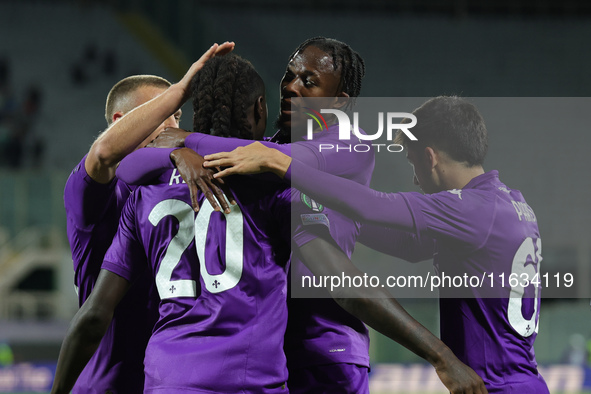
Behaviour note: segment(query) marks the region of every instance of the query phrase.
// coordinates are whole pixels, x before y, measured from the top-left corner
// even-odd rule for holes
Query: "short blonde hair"
[[[159,87],[166,89],[171,86],[171,83],[164,78],[152,75],[134,75],[123,79],[114,85],[107,97],[105,109],[105,117],[109,126],[112,122],[113,114],[119,111],[127,112],[133,108],[123,108],[131,95],[139,88],[144,86]]]

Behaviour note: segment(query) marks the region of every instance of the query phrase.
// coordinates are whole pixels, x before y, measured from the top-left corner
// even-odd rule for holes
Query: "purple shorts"
[[[335,364],[320,365],[295,369],[289,371],[288,387],[291,394],[319,394],[323,393],[338,394],[369,394],[369,383],[368,376],[369,370],[367,367],[354,364],[339,363]]]

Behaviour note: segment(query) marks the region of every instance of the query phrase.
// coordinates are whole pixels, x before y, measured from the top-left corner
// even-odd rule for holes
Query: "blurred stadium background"
[[[271,0],[146,0],[98,1],[0,0],[0,393],[49,391],[61,340],[77,307],[65,223],[62,195],[66,177],[105,125],[104,102],[111,85],[127,75],[142,73],[161,75],[173,81],[213,42],[236,41],[236,52],[252,61],[267,83],[270,119],[268,133],[278,108],[278,85],[291,51],[303,40],[320,34],[350,43],[365,59],[367,70],[362,96],[428,97],[443,94],[460,94],[467,97],[577,97],[580,128],[565,128],[561,113],[556,112],[553,123],[542,129],[525,119],[519,124],[498,122],[484,114],[491,134],[491,149],[485,168],[498,168],[506,184],[521,189],[538,216],[544,245],[544,271],[573,273],[576,281],[567,298],[543,299],[536,355],[552,392],[576,393],[591,389],[589,362],[591,331],[588,291],[591,275],[591,184],[585,166],[591,139],[585,119],[591,93],[591,3],[581,0],[442,0],[298,0],[275,1]],[[431,368],[410,352],[372,332],[372,393],[443,392]],[[438,301],[431,299],[403,299],[403,303],[415,317],[434,332],[438,332]],[[414,190],[408,165],[403,156],[385,179],[375,179],[374,186],[381,190]],[[393,263],[361,246],[355,256],[360,266]],[[191,128],[191,109],[186,107],[182,127]]]

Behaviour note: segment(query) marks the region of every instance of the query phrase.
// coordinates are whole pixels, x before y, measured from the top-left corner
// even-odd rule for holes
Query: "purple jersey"
[[[533,347],[538,325],[540,295],[531,284],[528,289],[518,286],[511,289],[512,294],[509,298],[508,277],[527,273],[531,279],[538,272],[541,259],[541,240],[535,215],[519,191],[510,189],[500,182],[497,171],[491,171],[473,179],[462,189],[427,195],[416,193],[402,193],[415,219],[417,233],[431,236],[437,240],[437,252],[433,259],[437,272],[450,276],[467,274],[481,277],[482,273],[495,279],[493,285],[485,288],[469,287],[470,294],[465,298],[446,298],[449,288],[441,288],[441,339],[453,350],[457,357],[472,368],[483,378],[490,393],[543,393],[549,391],[538,371]],[[501,282],[504,278],[504,289]]]
[[[289,298],[289,319],[285,350],[289,361],[290,369],[332,363],[350,363],[369,367],[369,337],[367,329],[361,321],[344,310],[330,298],[314,299],[299,299]],[[338,140],[338,125],[334,125],[324,131],[314,134],[313,141],[300,141],[287,145],[278,145],[269,141],[262,143],[304,161],[311,166],[332,174],[347,178],[366,186],[369,185],[374,166],[374,151],[360,152],[349,151],[352,142]],[[155,170],[162,162],[171,166],[169,156],[171,150],[143,149],[135,152],[122,161],[117,174],[127,181],[135,183],[144,181],[151,170],[133,165],[133,156],[145,156],[144,161],[151,161]],[[185,145],[203,155],[224,151],[232,151],[235,147],[249,145],[252,141],[238,139],[217,137],[194,132],[186,138]],[[336,213],[331,216],[330,234],[341,248],[350,256],[360,227],[354,222]],[[292,275],[311,275],[310,271],[298,260],[292,263]],[[314,239],[315,235],[310,235],[295,242],[300,246]],[[320,144],[330,144],[338,148],[320,151]]]
[[[363,323],[344,310],[331,299],[297,299],[289,298],[289,315],[288,334],[286,340],[286,352],[291,367],[301,367],[331,363],[351,363],[369,367],[369,338],[367,330]],[[369,185],[374,166],[374,151],[360,152],[350,151],[351,142],[338,140],[338,125],[332,125],[327,130],[314,134],[313,141],[300,141],[287,145],[278,145],[269,141],[262,143],[304,161],[310,166],[334,175],[350,179],[365,186]],[[169,157],[170,150],[146,148],[135,152],[122,161],[117,173],[125,180],[134,183],[145,181],[164,164],[172,167]],[[185,145],[203,155],[230,150],[253,143],[247,140],[217,137],[199,133],[193,133],[186,138]],[[356,223],[335,212],[331,216],[330,234],[340,247],[350,256],[353,250],[359,227]],[[293,275],[311,275],[310,271],[300,262],[292,262]],[[134,157],[141,157],[146,161],[153,164],[141,168],[133,164]],[[297,240],[298,247],[314,239],[313,234],[304,239]],[[332,145],[336,148],[321,151],[320,144]],[[346,349],[346,351],[334,351],[334,349]]]
[[[94,286],[106,252],[116,232],[121,210],[129,194],[129,188],[115,178],[110,184],[101,184],[92,180],[85,170],[85,157],[73,170],[65,186],[64,201],[67,218],[67,233],[71,248],[75,275],[74,279],[80,306],[88,298]],[[142,393],[144,377],[143,370],[143,361],[144,351],[157,315],[157,303],[155,299],[149,300],[150,288],[149,282],[144,279],[133,285],[116,310],[112,322],[96,352],[77,380],[73,393],[104,393],[110,390],[115,393]],[[138,305],[147,305],[139,309]]]
[[[286,338],[286,354],[288,358],[290,369],[334,363],[349,363],[369,367],[369,337],[367,329],[361,321],[344,310],[331,298],[325,294],[320,299],[290,298],[288,304],[290,312]],[[374,150],[362,153],[349,150],[351,142],[338,140],[338,125],[333,125],[326,130],[314,134],[313,141],[299,141],[292,144],[292,154],[294,158],[303,159],[319,170],[352,180],[362,185],[369,186],[374,166]],[[347,256],[351,257],[359,231],[359,224],[339,213],[327,211],[330,222],[330,235]],[[313,275],[301,261],[295,260],[292,264],[292,277],[298,278],[304,275]],[[318,147],[322,144],[337,146],[341,149],[322,150]],[[298,246],[302,246],[305,242],[314,239],[310,236],[308,240],[297,240]]]
[[[491,171],[474,178],[461,190],[451,190],[429,195],[417,193],[383,193],[364,188],[351,182],[316,171],[294,160],[286,177],[299,187],[324,203],[350,213],[353,217],[414,232],[419,240],[425,236],[428,246],[435,239],[437,250],[433,260],[440,276],[456,277],[465,275],[493,277],[495,285],[482,288],[474,286],[463,287],[463,298],[457,298],[459,293],[453,287],[441,288],[441,331],[443,340],[463,362],[470,366],[482,377],[490,392],[549,393],[544,381],[538,372],[533,346],[537,331],[540,295],[533,285],[523,288],[517,283],[513,289],[507,289],[508,279],[512,273],[519,276],[524,273],[534,280],[541,260],[541,243],[535,215],[519,191],[509,189],[499,181],[497,171]]]
[[[301,298],[293,297],[288,299],[289,317],[285,342],[285,348],[290,371],[305,367],[338,363],[356,364],[369,368],[369,339],[367,329],[363,323],[339,306],[328,294],[325,288],[313,289],[305,289],[307,297],[311,297],[316,290],[318,298]],[[304,213],[298,217],[293,216],[294,224],[304,226],[309,225],[311,215],[315,221],[321,221],[328,224],[329,233],[306,233],[294,237],[294,243],[298,248],[318,237],[331,236],[349,258],[353,252],[356,238],[359,233],[359,224],[343,215],[316,203],[307,196],[294,189],[296,198],[309,202],[307,206],[293,208]],[[302,276],[310,277],[314,274],[296,257],[292,255],[291,268],[291,283],[298,287],[302,282]],[[292,382],[290,376],[290,387],[301,382]],[[315,265],[320,262],[310,262]]]
[[[332,363],[351,363],[369,367],[369,337],[367,329],[361,321],[344,310],[331,298],[315,299],[306,299],[288,298],[289,321],[286,338],[286,352],[290,367],[294,368]],[[311,166],[325,172],[352,180],[365,186],[369,185],[375,164],[373,150],[366,152],[349,151],[352,141],[342,141],[338,139],[338,125],[332,125],[327,130],[316,133],[312,141],[298,141],[289,145],[292,157],[303,160]],[[248,145],[251,141],[215,137],[198,133],[194,133],[186,139],[185,145],[204,155],[224,150],[229,151],[239,146]],[[330,235],[349,257],[353,251],[359,228],[356,223],[337,213],[330,215]],[[292,275],[311,275],[310,271],[299,261],[292,261]],[[314,234],[296,241],[296,245],[300,246],[314,239]],[[272,143],[262,142],[267,146],[279,149],[285,152],[286,147]],[[340,149],[320,150],[320,144],[330,144]],[[344,351],[335,351],[335,349],[347,349]]]
[[[146,350],[145,367],[145,389],[147,393],[184,393],[189,391],[203,393],[286,393],[287,372],[283,344],[287,315],[286,303],[290,229],[288,225],[292,190],[248,177],[234,177],[228,181],[238,203],[228,215],[213,211],[209,203],[202,204],[198,214],[191,209],[189,191],[176,170],[169,170],[160,177],[158,183],[139,188],[133,193],[123,211],[119,229],[102,267],[131,281],[147,265],[154,278],[161,298],[160,317]]]

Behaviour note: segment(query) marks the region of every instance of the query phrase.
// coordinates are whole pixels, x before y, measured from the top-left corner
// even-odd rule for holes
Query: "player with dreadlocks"
[[[257,393],[286,393],[287,370],[283,346],[283,337],[287,320],[286,295],[290,229],[282,224],[290,222],[290,191],[288,187],[281,189],[287,198],[277,199],[277,186],[268,182],[241,177],[227,183],[237,202],[228,213],[214,212],[208,203],[197,214],[192,208],[188,189],[175,169],[164,172],[153,184],[138,187],[130,197],[122,211],[119,228],[107,253],[94,290],[76,316],[65,340],[58,364],[58,373],[64,383],[55,393],[67,393],[79,368],[70,367],[75,359],[81,365],[89,359],[109,324],[113,311],[135,278],[147,267],[153,276],[161,301],[159,307],[160,316],[146,348],[144,366],[146,392],[171,394],[192,392]],[[192,85],[195,111],[194,127],[219,127],[223,136],[260,134],[266,127],[266,110],[263,84],[250,63],[234,55],[228,55],[206,64],[194,79]]]
[[[374,167],[374,152],[350,152],[350,141],[339,141],[338,136],[338,125],[327,116],[328,129],[316,130],[313,140],[304,140],[302,135],[296,134],[306,129],[307,116],[297,108],[294,98],[326,98],[324,108],[337,108],[348,101],[337,101],[342,98],[351,98],[359,96],[365,69],[364,62],[360,55],[345,43],[331,38],[315,37],[302,43],[291,55],[280,85],[281,110],[275,124],[279,130],[272,138],[272,142],[285,143],[292,141],[290,154],[314,167],[326,172],[353,180],[368,187]],[[311,299],[289,297],[288,301],[289,315],[285,347],[290,374],[289,381],[290,393],[307,393],[311,388],[325,392],[368,393],[369,337],[367,329],[361,321],[337,305],[331,298]],[[337,226],[337,220],[330,219],[330,234],[340,248],[350,257],[360,228],[355,223],[344,220]],[[229,151],[237,147],[199,136],[191,136],[185,140],[186,146],[194,148],[204,155],[211,152]],[[292,261],[291,270],[292,279],[311,275],[307,267],[296,259]],[[341,149],[319,150],[320,144],[331,144]]]
[[[290,300],[290,333],[287,337],[286,350],[290,364],[289,392],[342,392],[359,393],[368,392],[368,340],[366,327],[350,313],[363,317],[364,321],[391,338],[401,343],[428,360],[436,367],[441,378],[452,392],[463,392],[463,388],[481,386],[479,378],[468,368],[457,361],[449,349],[413,319],[393,299],[386,299],[377,288],[373,294],[357,294],[359,298],[346,301],[338,300],[343,309],[331,299],[311,300]],[[332,97],[336,96],[345,97],[349,94],[338,91],[341,84],[339,73],[335,73],[331,57],[313,45],[293,55],[282,83],[282,92],[285,100],[298,96]],[[318,259],[311,258],[314,275],[326,275],[345,272],[358,272],[343,253],[330,242],[325,241],[327,234],[325,230],[324,236],[294,236],[295,245],[306,250],[307,257],[314,256],[320,243],[323,254],[327,248],[338,249],[340,263],[312,263]],[[351,157],[339,157],[323,161],[329,170],[368,185],[373,165],[373,154],[359,156],[363,159],[351,164]],[[347,254],[351,254],[357,229],[353,222],[325,210],[320,215],[331,219],[321,223],[330,223],[330,234]],[[203,154],[219,150],[221,146],[227,146],[241,141],[216,138],[193,132],[189,137],[185,134],[185,144],[199,150],[202,142]],[[311,162],[319,163],[321,158],[314,155],[310,144],[315,144],[319,138],[336,140],[334,129],[317,133],[314,141],[298,142],[291,144],[292,150],[303,156],[307,154]],[[119,168],[119,176],[129,182],[138,176],[132,173],[143,167],[135,165],[127,165],[124,161]],[[363,75],[363,62],[355,55],[357,71],[348,75]],[[360,168],[369,170],[360,175],[353,172],[358,162]],[[299,273],[308,269],[301,264],[292,260]],[[145,149],[134,153],[136,155],[152,154],[154,150]],[[291,117],[283,113],[279,120],[290,123]],[[183,132],[175,131],[168,134],[172,139],[179,137]],[[292,199],[301,201],[299,192],[293,191]],[[359,94],[360,84],[354,84],[356,89],[349,91],[353,94]],[[201,130],[209,132],[211,125],[201,125]],[[288,152],[283,146],[271,144]],[[179,167],[179,171],[183,173],[185,165]],[[300,204],[296,209],[305,209]],[[204,97],[212,93],[203,92]],[[290,129],[288,123],[283,130]],[[340,350],[331,352],[336,346]],[[126,162],[131,163],[132,156]],[[311,223],[295,223],[301,225]]]
[[[281,111],[275,125],[280,129],[271,140],[278,143],[295,142],[282,150],[323,171],[353,180],[365,186],[369,185],[374,166],[374,152],[350,152],[350,141],[338,141],[338,124],[334,123],[325,130],[317,130],[312,141],[303,140],[303,135],[294,135],[294,131],[305,129],[297,126],[306,123],[306,114],[291,110],[292,99],[301,97],[326,98],[324,108],[336,108],[345,102],[337,99],[358,96],[361,90],[361,80],[365,72],[365,66],[361,56],[345,43],[331,38],[316,37],[302,43],[290,57],[285,73],[280,83]],[[305,392],[312,387],[330,392],[335,391],[357,393],[368,392],[369,350],[369,332],[362,322],[341,308],[331,299],[296,299],[290,297],[288,301],[290,310],[285,349],[288,358],[290,373],[289,387],[292,393]],[[239,146],[247,145],[248,141],[221,139],[199,133],[186,134],[176,136],[184,139],[184,145],[203,155],[221,151],[229,151]],[[360,227],[351,222],[345,227],[331,229],[331,234],[340,248],[350,256]],[[125,172],[136,174],[140,166],[122,163],[119,168],[119,176],[127,182],[134,184],[139,181]],[[292,265],[292,275],[311,275],[310,271],[300,262],[294,261]],[[344,149],[319,151],[320,144],[332,144]],[[165,132],[160,136],[170,136],[174,140],[175,132]],[[206,125],[197,130],[208,133],[210,125]],[[274,148],[278,144],[268,143]]]
[[[225,137],[235,137],[250,140],[261,140],[265,130],[267,115],[266,111],[265,90],[263,81],[250,62],[235,55],[230,55],[225,58],[212,59],[207,65],[194,79],[192,88],[194,113],[194,129],[207,134]]]
[[[365,74],[365,65],[362,57],[346,43],[331,38],[315,37],[305,41],[291,54],[287,68],[280,85],[281,101],[281,111],[275,123],[278,130],[272,140],[281,143],[285,143],[298,140],[292,133],[298,124],[307,120],[303,114],[291,111],[291,99],[295,97],[345,97],[354,98],[360,95],[362,84],[362,79]],[[326,79],[324,73],[330,74],[334,78]],[[346,105],[351,105],[355,102],[349,99]]]

